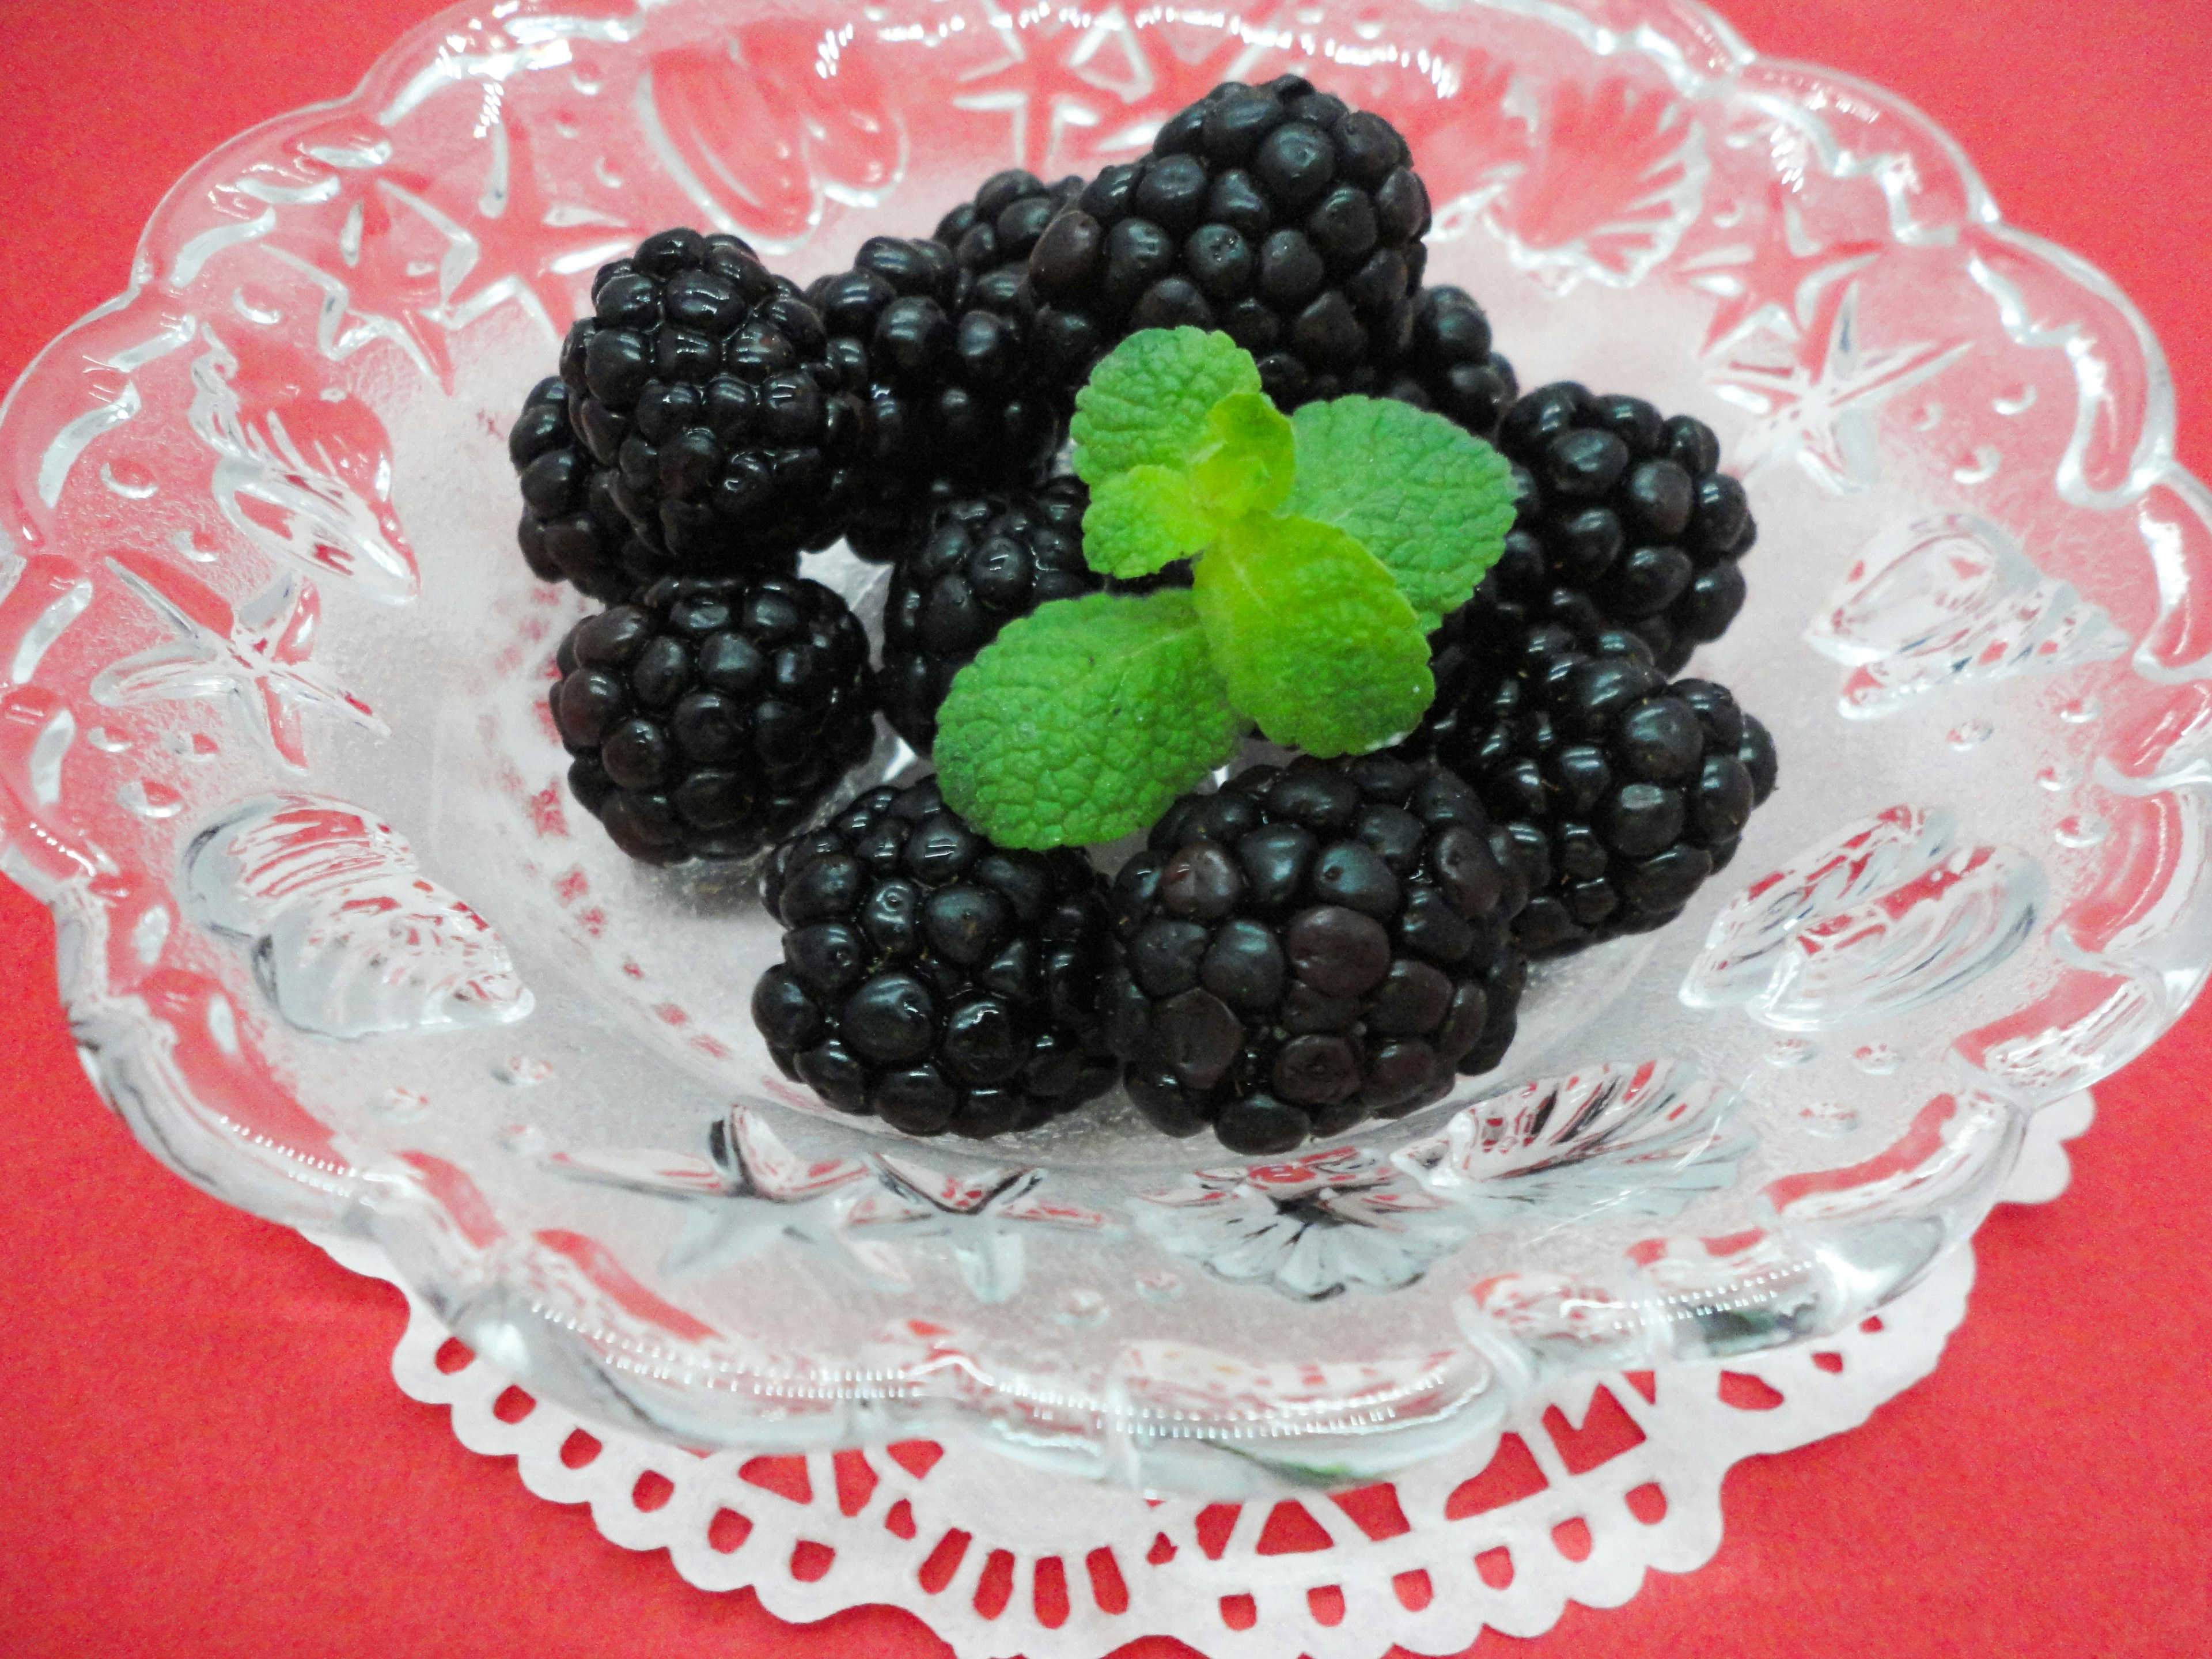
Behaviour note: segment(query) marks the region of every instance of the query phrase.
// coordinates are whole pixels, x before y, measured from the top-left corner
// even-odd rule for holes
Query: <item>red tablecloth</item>
[[[388,1289],[348,1275],[296,1237],[188,1190],[137,1149],[83,1082],[52,994],[52,928],[36,904],[0,882],[0,957],[15,994],[0,1009],[0,1650],[10,1656],[624,1656],[708,1650],[779,1659],[830,1654],[910,1659],[944,1649],[908,1616],[866,1608],[803,1630],[780,1626],[747,1594],[710,1597],[522,1489],[511,1468],[463,1451],[439,1413],[402,1398],[386,1371],[402,1307]],[[1571,1610],[1547,1643],[1552,1656],[2112,1656],[2212,1654],[2212,1504],[2203,1476],[2212,1425],[2202,1357],[2212,1325],[2212,1139],[2199,1079],[2212,1061],[2211,1002],[2105,1089],[2069,1195],[2052,1206],[2000,1212],[1983,1233],[1972,1310],[1936,1375],[1847,1437],[1740,1468],[1727,1486],[1728,1540],[1704,1571],[1654,1581],[1622,1611]],[[2212,6],[2204,0],[1736,0],[1732,19],[1761,50],[1835,66],[1901,90],[1960,138],[2013,221],[2078,251],[2117,278],[2150,316],[2179,379],[2184,461],[2212,468],[2212,292],[2200,265],[2212,236]],[[137,231],[167,184],[214,144],[264,117],[347,91],[386,42],[434,9],[428,0],[312,0],[290,7],[212,0],[139,8],[79,0],[7,0],[0,14],[0,385],[64,325],[123,286]],[[1150,1659],[1187,1650],[1163,1638],[1122,1650]]]

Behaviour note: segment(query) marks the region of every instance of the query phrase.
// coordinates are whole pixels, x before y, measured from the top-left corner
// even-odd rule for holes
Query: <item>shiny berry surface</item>
[[[1404,139],[1382,118],[1353,111],[1293,75],[1257,87],[1229,82],[1164,123],[1146,157],[1106,168],[1057,214],[1030,249],[1026,272],[1038,307],[1035,345],[1042,372],[1073,388],[1097,358],[1135,329],[1188,325],[1225,331],[1257,359],[1265,390],[1283,408],[1353,392],[1378,395],[1397,380],[1430,403],[1435,394],[1409,367],[1431,207]]]
[[[1370,1116],[1400,1116],[1441,1097],[1455,1076],[1495,1067],[1511,1039],[1525,969],[1509,930],[1526,892],[1510,880],[1498,838],[1474,791],[1449,770],[1389,756],[1249,769],[1214,793],[1183,796],[1167,811],[1112,885],[1118,957],[1108,991],[1110,1036],[1130,1097],[1154,1127],[1178,1137],[1211,1127],[1226,1147],[1248,1155],[1288,1152],[1310,1137],[1335,1135]]]
[[[569,789],[628,854],[650,863],[748,856],[790,830],[873,745],[873,694],[866,634],[842,600],[828,588],[800,578],[662,578],[634,600],[584,619],[563,639],[556,659],[562,675],[548,697],[555,726],[570,757]]]
[[[1778,767],[1771,738],[1722,685],[1701,679],[1664,680],[1642,637],[1622,629],[1572,629],[1553,621],[1485,640],[1480,651],[1457,654],[1438,675],[1446,690],[1416,743],[1470,781],[1505,836],[1502,856],[1529,896],[1512,924],[1515,943],[1533,957],[1559,954],[1671,921],[1708,877],[1731,861],[1749,816],[1775,789]]]
[[[838,1111],[873,1116],[908,1134],[983,1137],[1032,1127],[1106,1093],[1116,1073],[1103,1047],[1098,996],[1109,952],[1104,884],[1079,851],[1025,852],[999,848],[945,806],[933,779],[904,788],[880,787],[857,798],[823,828],[779,846],[764,876],[766,902],[785,928],[783,961],[763,974],[753,995],[753,1015],[777,1065]]]
[[[1509,634],[1540,621],[1557,621],[1572,629],[1623,628],[1643,638],[1662,672],[1678,673],[1698,646],[1721,637],[1740,611],[1747,593],[1739,562],[1755,544],[1757,532],[1741,483],[1719,471],[1720,447],[1711,429],[1692,416],[1667,416],[1639,398],[1595,394],[1577,383],[1560,382],[1538,388],[1510,404],[1496,428],[1497,446],[1514,464],[1521,497],[1505,550],[1465,613],[1448,625],[1462,634]]]
[[[855,551],[877,559],[904,532],[913,514],[963,492],[1035,486],[1063,438],[1074,390],[1040,371],[1036,303],[1027,276],[1028,261],[1053,217],[1081,186],[1074,178],[1050,185],[1025,172],[1011,169],[988,178],[971,198],[945,215],[930,237],[873,237],[861,246],[852,269],[820,278],[806,290],[829,334],[828,352],[869,411],[865,489],[848,527]]]
[[[561,350],[558,378],[533,390],[509,436],[526,509],[518,539],[534,574],[570,581],[597,599],[616,600],[662,575],[788,574],[799,550],[826,546],[843,532],[872,443],[871,413],[847,367],[831,357],[822,319],[738,237],[675,228],[647,238],[632,255],[603,267],[593,282],[592,310],[573,324]]]

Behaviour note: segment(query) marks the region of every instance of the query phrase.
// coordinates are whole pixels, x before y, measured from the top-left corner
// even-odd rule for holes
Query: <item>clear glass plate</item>
[[[2038,1108],[2110,1073],[2176,1019],[2212,963],[2203,833],[2212,622],[2195,577],[2212,552],[2203,489],[2172,462],[2171,392],[2157,345],[2121,294],[2074,257],[2004,225],[1954,145],[1894,98],[1823,71],[1754,58],[1712,15],[1678,0],[1328,4],[1268,13],[1000,11],[981,0],[668,4],[566,12],[516,3],[449,15],[397,45],[353,98],[258,128],[203,162],[161,204],[123,296],[60,338],[0,415],[0,799],[6,869],[60,917],[62,986],[89,1071],[148,1146],[191,1181],[269,1217],[372,1237],[470,1340],[542,1393],[688,1443],[802,1446],[952,1430],[1108,1479],[1226,1492],[1276,1480],[1356,1480],[1484,1432],[1542,1374],[1741,1352],[1839,1329],[1893,1297],[1979,1223]],[[990,170],[1096,171],[1216,82],[1295,69],[1400,124],[1438,204],[1430,273],[1477,294],[1526,385],[1572,375],[1711,422],[1762,522],[1742,620],[1698,661],[1775,732],[1783,781],[1731,866],[1674,927],[1540,972],[1506,1066],[1423,1113],[1267,1167],[1148,1133],[1125,1104],[988,1146],[916,1141],[825,1111],[775,1073],[746,1011],[777,941],[745,870],[633,866],[568,799],[542,700],[554,643],[582,607],[524,571],[502,434],[601,262],[671,222],[738,231],[801,281],[842,264],[869,234],[921,234]],[[835,550],[808,567],[866,605],[877,573]]]

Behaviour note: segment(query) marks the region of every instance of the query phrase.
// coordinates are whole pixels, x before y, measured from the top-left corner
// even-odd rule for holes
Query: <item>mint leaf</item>
[[[1075,471],[1094,489],[1116,473],[1148,465],[1186,471],[1222,441],[1209,426],[1209,415],[1223,398],[1239,393],[1258,394],[1261,384],[1254,360],[1225,335],[1184,326],[1171,330],[1146,330],[1132,334],[1097,365],[1076,398],[1077,409],[1070,427]]]
[[[1408,600],[1384,567],[1346,532],[1309,518],[1252,516],[1229,524],[1195,568],[1194,605],[1233,705],[1255,720],[1269,739],[1326,757],[1371,750],[1410,730],[1435,696],[1425,635]]]
[[[1291,419],[1297,444],[1296,479],[1284,509],[1345,530],[1389,570],[1411,604],[1425,632],[1435,629],[1443,615],[1465,604],[1477,582],[1498,557],[1513,520],[1515,493],[1509,465],[1496,451],[1443,417],[1393,400],[1349,397],[1305,405]]]
[[[1200,550],[1213,538],[1213,521],[1197,502],[1192,477],[1183,471],[1147,464],[1112,476],[1093,489],[1082,521],[1084,556],[1092,568],[1109,576],[1131,579],[1150,574],[1176,559]]]
[[[999,843],[1024,849],[1110,841],[1151,823],[1173,799],[1232,755],[1247,723],[1232,710],[1189,592],[1170,590],[1139,597],[1099,594],[1049,603],[1005,628],[957,677],[941,708],[934,755],[947,801]]]
[[[1296,442],[1292,425],[1262,392],[1233,392],[1217,402],[1207,415],[1207,434],[1218,447],[1193,469],[1199,498],[1207,513],[1221,520],[1273,509],[1281,503],[1291,489],[1296,463]]]

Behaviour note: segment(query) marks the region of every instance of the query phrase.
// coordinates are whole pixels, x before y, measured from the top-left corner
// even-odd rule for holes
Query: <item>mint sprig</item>
[[[1410,605],[1386,568],[1350,534],[1314,519],[1249,516],[1228,525],[1196,567],[1193,600],[1232,706],[1249,714],[1273,741],[1323,756],[1364,750],[1411,729],[1435,696],[1427,642]]]
[[[1250,723],[1232,707],[1190,592],[1168,590],[1142,596],[1096,594],[1050,603],[1006,626],[977,660],[957,675],[939,711],[934,754],[945,796],[1002,845],[1032,849],[1112,840],[1156,817],[1192,780],[1229,759]]]
[[[1254,360],[1226,337],[1186,327],[1134,333],[1098,365],[1076,401],[1073,466],[1091,489],[1083,527],[1085,560],[1102,574],[1132,580],[1194,557],[1192,591],[1055,601],[1008,627],[957,676],[939,714],[935,755],[946,799],[1002,844],[1030,848],[1109,841],[1141,827],[1233,751],[1254,724],[1270,739],[1323,756],[1362,752],[1390,742],[1414,726],[1434,696],[1425,635],[1462,604],[1500,552],[1514,513],[1510,471],[1492,449],[1441,417],[1395,403],[1352,397],[1308,406],[1288,420],[1262,395]]]
[[[1497,553],[1480,561],[1468,557],[1469,549],[1501,548],[1515,516],[1515,489],[1505,458],[1449,422],[1398,401],[1350,397],[1304,406],[1291,418],[1296,438],[1297,475],[1283,510],[1337,526],[1358,541],[1389,571],[1412,605],[1424,633],[1433,631],[1444,616],[1464,605]]]

